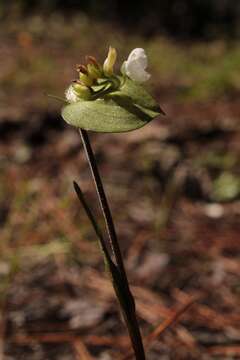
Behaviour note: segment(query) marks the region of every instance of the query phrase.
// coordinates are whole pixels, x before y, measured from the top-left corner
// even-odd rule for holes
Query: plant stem
[[[94,154],[92,150],[88,135],[86,131],[82,129],[79,130],[85,151],[92,175],[100,204],[105,221],[106,226],[114,259],[114,263],[116,266],[117,271],[112,271],[112,278],[115,291],[121,307],[135,354],[136,360],[145,360],[145,354],[142,339],[136,315],[134,300],[130,290],[128,281],[122,257],[116,233],[112,216],[99,172]]]

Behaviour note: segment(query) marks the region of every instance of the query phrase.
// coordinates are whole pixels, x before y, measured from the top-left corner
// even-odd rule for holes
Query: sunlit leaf
[[[120,90],[113,93],[116,97],[116,95],[122,96],[124,95],[128,97],[132,100],[132,102],[144,108],[150,109],[157,112],[161,114],[165,114],[164,113],[157,102],[147,91],[143,86],[133,81],[128,78],[126,78],[126,79],[120,89]]]
[[[146,91],[142,86],[134,83],[130,80],[127,80],[119,90],[110,93],[96,100],[82,100],[65,106],[62,110],[62,115],[65,121],[71,125],[82,129],[100,132],[125,132],[141,128],[153,119],[163,113],[162,112],[158,104]]]

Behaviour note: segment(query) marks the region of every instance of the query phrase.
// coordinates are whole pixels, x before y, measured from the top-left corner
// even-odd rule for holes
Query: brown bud
[[[80,64],[76,65],[76,67],[77,71],[83,73],[87,75],[88,73],[87,67],[85,65]]]
[[[86,58],[86,62],[92,64],[96,66],[94,67],[100,68],[100,67],[95,57],[91,56],[87,55],[89,56],[84,57]]]
[[[80,81],[82,80],[76,79],[75,79],[70,82],[73,84],[85,85]]]

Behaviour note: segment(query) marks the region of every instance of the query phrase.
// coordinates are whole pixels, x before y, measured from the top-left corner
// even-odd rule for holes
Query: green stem
[[[136,315],[134,300],[130,290],[128,281],[122,257],[111,213],[98,169],[94,154],[86,131],[82,129],[79,129],[85,151],[93,178],[99,201],[104,217],[107,230],[112,251],[114,258],[114,262],[110,263],[109,270],[111,274],[114,288],[121,307],[135,354],[136,360],[145,360],[145,354],[142,339]]]

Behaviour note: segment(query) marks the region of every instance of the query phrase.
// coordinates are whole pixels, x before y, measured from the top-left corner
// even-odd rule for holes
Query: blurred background
[[[147,84],[167,114],[142,129],[126,134],[90,134],[112,209],[127,270],[137,304],[137,311],[144,336],[173,317],[195,298],[194,304],[182,314],[177,324],[168,329],[149,346],[146,359],[240,359],[240,353],[240,262],[239,222],[240,206],[240,134],[239,129],[240,107],[239,101],[240,85],[240,3],[234,0],[187,0],[126,2],[118,0],[59,1],[0,0],[0,232],[1,236],[0,249],[0,358],[10,360],[71,360],[118,359],[127,352],[129,342],[109,280],[104,271],[102,258],[92,229],[73,191],[72,180],[78,180],[100,220],[101,216],[78,132],[64,123],[60,115],[61,103],[48,97],[47,93],[62,96],[70,81],[76,77],[75,64],[83,62],[85,55],[94,55],[102,64],[110,44],[118,49],[118,67],[133,48],[143,47],[148,54],[151,79]]]

